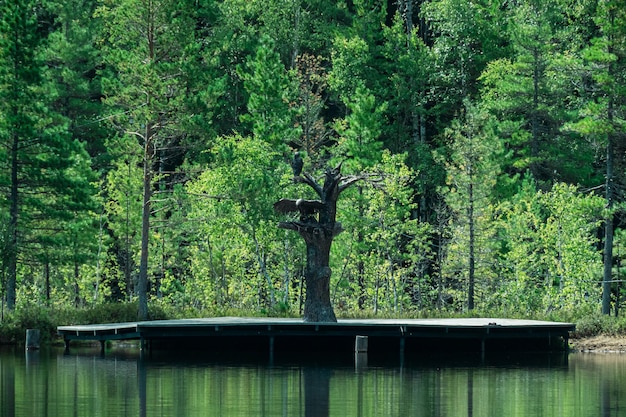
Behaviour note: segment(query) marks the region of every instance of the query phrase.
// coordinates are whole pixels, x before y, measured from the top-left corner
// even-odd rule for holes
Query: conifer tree
[[[139,301],[138,317],[146,320],[148,316],[148,296],[149,254],[154,183],[157,172],[163,171],[162,164],[172,156],[171,150],[181,141],[180,120],[184,113],[183,109],[187,76],[182,72],[186,58],[186,47],[192,43],[194,24],[189,13],[193,10],[193,5],[169,0],[152,0],[146,1],[126,0],[118,3],[103,3],[97,14],[105,20],[105,44],[103,54],[105,61],[113,71],[104,82],[105,103],[110,106],[112,115],[110,119],[122,134],[136,138],[142,147],[143,185],[140,262],[137,290]]]
[[[466,102],[465,110],[461,118],[454,120],[451,127],[444,133],[450,142],[451,153],[445,163],[447,170],[447,187],[443,190],[447,203],[453,211],[453,217],[450,225],[452,229],[452,241],[448,250],[449,255],[447,268],[451,275],[462,275],[466,280],[466,306],[470,311],[475,307],[476,277],[480,275],[484,279],[488,277],[484,263],[489,259],[490,234],[494,234],[489,222],[490,200],[500,172],[499,160],[503,151],[502,145],[495,133],[493,120],[486,111]]]
[[[623,0],[606,0],[598,3],[596,20],[599,30],[599,36],[595,37],[582,53],[587,64],[587,76],[593,80],[593,87],[582,91],[584,100],[579,111],[579,120],[567,127],[584,135],[593,141],[599,141],[604,144],[605,188],[605,198],[608,211],[604,224],[604,261],[602,303],[602,312],[609,315],[611,307],[611,288],[614,258],[613,254],[614,218],[619,195],[618,190],[624,183],[624,179],[617,174],[626,164],[623,157],[623,151],[618,153],[617,150],[625,135],[626,106],[626,4]]]
[[[8,230],[9,234],[5,251],[7,271],[6,296],[8,309],[15,307],[19,263],[29,259],[43,262],[46,269],[51,260],[49,254],[62,245],[63,224],[72,220],[72,212],[83,210],[88,205],[91,193],[89,183],[89,159],[81,143],[71,138],[67,131],[67,119],[54,110],[53,102],[57,94],[56,86],[46,80],[42,58],[47,39],[43,21],[49,10],[45,9],[46,4],[27,0],[20,0],[13,2],[3,2],[0,21],[0,120],[0,140],[8,158],[0,160],[1,184],[5,193],[1,203],[9,207]]]

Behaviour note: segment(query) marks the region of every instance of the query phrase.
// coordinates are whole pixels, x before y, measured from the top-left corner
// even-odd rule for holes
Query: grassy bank
[[[18,309],[14,312],[5,314],[0,324],[0,344],[18,344],[24,342],[26,329],[40,329],[43,343],[50,343],[57,340],[56,329],[58,325],[83,324],[135,321],[137,316],[137,303],[132,303],[101,304],[90,308],[53,309],[39,306]],[[459,314],[436,311],[422,311],[403,314],[374,314],[366,311],[350,312],[345,311],[338,314],[342,318],[395,318],[400,316],[404,318],[478,317],[500,317],[533,319],[576,323],[576,331],[571,338],[575,340],[589,339],[598,337],[613,338],[626,338],[626,317],[614,317],[598,314],[589,314],[581,317],[577,317],[567,314],[552,313],[548,315],[535,314],[531,317],[499,312],[476,312]],[[198,317],[227,316],[293,316],[284,312],[248,311],[199,311],[191,309],[173,309],[152,305],[149,312],[151,319],[168,319]]]

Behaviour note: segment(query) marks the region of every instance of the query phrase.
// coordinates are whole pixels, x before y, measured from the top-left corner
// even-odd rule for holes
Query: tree
[[[527,178],[522,181],[519,192],[510,199],[499,203],[496,210],[497,214],[495,221],[500,245],[497,255],[498,275],[503,277],[494,289],[489,305],[501,309],[522,312],[575,309],[579,312],[590,313],[595,310],[600,291],[595,283],[602,268],[602,262],[598,252],[598,240],[595,235],[603,213],[603,202],[601,197],[591,194],[585,195],[573,186],[558,182],[548,191],[537,190],[537,186],[532,178]]]
[[[253,135],[275,146],[284,146],[284,144],[294,140],[298,133],[294,125],[295,110],[290,105],[295,93],[295,84],[291,73],[287,72],[281,62],[280,57],[274,48],[274,42],[269,36],[262,36],[254,57],[250,57],[245,67],[238,67],[238,74],[244,81],[244,87],[248,95],[247,112],[239,118],[244,122],[250,124]]]
[[[343,233],[335,239],[331,255],[335,260],[331,264],[340,274],[335,275],[332,294],[333,303],[345,310],[350,308],[369,309],[375,314],[381,311],[397,312],[425,305],[428,298],[428,292],[421,269],[430,252],[426,240],[429,236],[429,224],[420,222],[414,214],[415,206],[415,191],[413,187],[416,174],[405,164],[406,154],[394,154],[384,149],[378,161],[368,166],[367,171],[376,175],[376,181],[363,181],[344,193],[338,204],[344,227],[350,233]]]
[[[438,0],[422,3],[422,12],[432,33],[432,49],[434,58],[433,85],[434,95],[432,99],[433,105],[431,113],[445,123],[454,113],[462,108],[464,99],[473,97],[478,91],[477,79],[488,62],[501,57],[507,53],[506,41],[503,37],[504,33],[500,28],[505,27],[504,17],[500,8],[493,3],[469,2],[462,0]]]
[[[81,141],[92,158],[94,169],[102,169],[108,163],[104,139],[113,133],[108,125],[96,121],[103,115],[101,83],[102,56],[96,44],[102,29],[102,21],[93,16],[99,2],[98,0],[48,0],[54,30],[48,37],[45,49],[42,54],[46,64],[43,68],[45,78],[56,86],[56,93],[50,95],[52,105],[54,109],[68,119],[68,130],[72,137]]]
[[[383,54],[387,61],[386,72],[390,82],[387,90],[391,121],[386,132],[390,142],[390,148],[400,151],[424,146],[427,142],[428,133],[427,128],[428,108],[431,97],[428,91],[432,67],[430,63],[433,56],[420,37],[425,35],[418,32],[413,26],[407,11],[406,20],[399,13],[395,16],[391,26],[383,28],[384,39]],[[422,161],[419,155],[408,155],[415,159],[414,166]],[[406,1],[408,9],[412,1]]]
[[[482,101],[499,120],[499,133],[506,139],[508,148],[513,152],[510,165],[504,169],[511,175],[525,173],[528,169],[539,185],[547,185],[556,179],[587,184],[595,178],[593,170],[593,152],[582,150],[590,146],[579,135],[561,130],[574,113],[573,97],[578,94],[572,86],[577,85],[578,61],[570,50],[570,39],[561,39],[560,12],[553,3],[541,4],[531,0],[523,2],[511,13],[508,30],[512,54],[508,57],[491,61],[479,79],[483,82]]]
[[[453,241],[449,253],[449,265],[455,275],[466,275],[466,298],[468,311],[475,307],[475,296],[477,268],[482,268],[479,276],[488,277],[483,263],[489,258],[490,235],[494,234],[490,222],[490,200],[500,172],[500,161],[503,151],[502,143],[495,133],[493,119],[485,110],[466,102],[463,117],[455,120],[445,134],[450,142],[451,154],[445,163],[448,175],[447,187],[444,191],[446,201],[456,215],[452,224]]]
[[[186,74],[181,72],[187,58],[186,47],[192,43],[194,24],[189,13],[193,9],[192,5],[168,0],[153,0],[149,1],[128,0],[114,4],[104,3],[97,13],[105,20],[106,44],[103,49],[104,60],[118,76],[110,76],[103,82],[105,86],[105,103],[111,107],[113,114],[110,119],[121,133],[137,139],[142,147],[142,210],[140,264],[137,288],[139,303],[138,318],[143,321],[148,318],[148,295],[149,255],[154,179],[163,168],[157,168],[172,155],[172,151],[180,142],[182,134],[179,119],[185,114]]]
[[[6,292],[7,306],[11,310],[16,306],[18,264],[28,259],[43,262],[46,269],[50,260],[49,253],[63,246],[61,236],[65,227],[71,220],[71,212],[83,210],[89,203],[90,192],[88,166],[89,159],[82,144],[67,133],[67,119],[56,111],[53,104],[58,92],[55,85],[46,81],[42,56],[46,43],[44,18],[48,11],[42,3],[25,0],[0,4],[0,134],[0,142],[7,158],[0,160],[0,186],[7,191],[1,205],[8,206],[8,228],[9,238],[5,247],[5,264],[7,268]]]
[[[341,193],[357,182],[365,178],[361,176],[344,176],[341,172],[341,163],[334,168],[327,168],[324,175],[324,183],[320,184],[306,171],[301,176],[295,177],[294,181],[304,183],[314,191],[319,200],[299,200],[282,199],[274,204],[274,208],[281,213],[299,213],[299,220],[280,222],[278,228],[296,231],[304,240],[306,245],[307,263],[305,274],[306,290],[306,296],[304,310],[304,320],[310,322],[336,322],[336,317],[330,300],[330,280],[332,271],[329,265],[331,246],[334,238],[343,231],[341,223],[336,221],[337,209],[337,201]]]
[[[342,165],[355,172],[364,172],[380,162],[382,157],[382,143],[379,139],[382,129],[385,111],[388,103],[377,104],[374,96],[364,86],[359,85],[352,96],[343,98],[348,112],[345,118],[335,122],[335,130],[339,136],[334,152],[346,158]],[[364,245],[364,226],[362,222],[365,217],[367,203],[364,197],[363,187],[359,186],[356,187],[358,194],[351,199],[351,208],[356,219],[354,231],[354,239],[357,262],[356,279],[359,287],[358,304],[360,310],[364,308],[366,287],[365,280],[365,266],[362,258],[367,249]]]
[[[278,298],[277,278],[286,254],[280,254],[282,237],[272,224],[273,214],[271,206],[281,188],[288,166],[282,162],[282,152],[270,143],[255,137],[236,135],[222,138],[212,151],[213,162],[198,178],[188,183],[186,189],[192,199],[189,216],[189,226],[193,234],[202,238],[191,242],[193,254],[192,265],[193,279],[188,288],[196,293],[194,302],[205,308],[214,304],[219,308],[234,306],[253,308],[275,309]]]
[[[616,168],[624,166],[623,155],[616,153],[616,148],[626,133],[624,126],[626,118],[626,81],[625,77],[626,47],[626,21],[625,4],[623,0],[607,0],[598,3],[596,22],[600,30],[599,36],[591,40],[591,44],[582,53],[588,65],[587,77],[594,81],[583,93],[585,98],[579,111],[579,120],[566,126],[594,141],[599,140],[605,145],[605,200],[608,211],[604,224],[604,260],[602,304],[602,312],[610,315],[612,274],[614,261],[613,252],[614,218],[618,193],[618,187],[623,186],[616,175]]]
[[[110,255],[115,257],[115,262],[120,268],[124,278],[123,282],[118,282],[112,275],[110,285],[116,289],[113,299],[122,298],[130,301],[135,293],[135,281],[137,260],[135,254],[139,253],[141,224],[142,204],[141,193],[143,184],[142,180],[141,161],[143,149],[134,137],[122,136],[108,141],[107,146],[109,150],[108,154],[112,157],[112,164],[102,182],[101,195],[104,202],[104,210],[107,220],[107,227],[113,239],[113,249]]]
[[[297,124],[301,129],[301,135],[289,144],[292,148],[305,152],[311,172],[312,171],[325,165],[325,161],[328,157],[327,151],[333,142],[332,131],[324,120],[324,112],[326,105],[327,74],[323,66],[323,57],[308,54],[301,54],[296,59],[296,74],[299,85],[296,104],[298,110],[295,119]]]

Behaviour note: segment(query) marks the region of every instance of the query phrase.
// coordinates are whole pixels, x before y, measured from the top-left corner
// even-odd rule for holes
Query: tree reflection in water
[[[283,364],[278,357],[270,364],[265,356],[252,360],[216,357],[205,353],[194,356],[176,354],[166,357],[148,359],[116,353],[101,358],[97,349],[66,356],[53,350],[28,356],[21,350],[0,350],[0,416],[7,417],[89,415],[126,416],[183,415],[187,417],[213,415],[226,416],[259,416],[352,417],[426,415],[443,415],[451,417],[493,415],[520,416],[537,415],[575,417],[594,415],[617,417],[626,410],[626,355],[594,355],[572,354],[567,361],[554,356],[545,356],[536,361],[521,361],[515,358],[482,362],[476,361],[422,358],[404,361],[403,366],[379,363],[371,356],[368,363],[348,359],[340,363],[322,360],[306,364],[295,361]]]

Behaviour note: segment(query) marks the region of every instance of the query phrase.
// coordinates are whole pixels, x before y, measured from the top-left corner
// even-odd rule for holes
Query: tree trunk
[[[467,211],[469,227],[469,268],[468,275],[469,273],[468,294],[468,310],[474,310],[475,270],[475,229],[474,206],[474,193],[473,182],[470,182],[469,187],[469,206]]]
[[[328,239],[321,235],[320,238],[314,241],[306,243],[307,253],[307,265],[305,274],[306,288],[306,296],[304,308],[304,321],[311,322],[336,322],[337,320],[330,299],[330,280],[332,272],[329,266],[329,257],[332,239]]]
[[[606,182],[606,199],[609,212],[605,220],[604,256],[603,259],[604,264],[602,288],[602,314],[610,314],[611,289],[613,258],[613,241],[614,233],[612,208],[613,206],[613,162],[614,152],[613,137],[610,133],[608,136],[607,151]]]
[[[148,276],[149,235],[150,231],[151,202],[152,190],[152,164],[153,146],[151,137],[152,133],[149,124],[146,129],[143,170],[143,200],[142,219],[141,242],[140,268],[137,286],[138,300],[138,320],[148,320],[148,303],[147,298]]]
[[[8,272],[6,288],[6,304],[9,311],[14,310],[16,302],[17,255],[18,219],[19,206],[18,203],[18,166],[19,168],[18,160],[19,138],[18,134],[15,130],[13,133],[13,141],[11,149],[11,179],[10,202],[9,235],[7,251],[7,268]]]
[[[607,134],[606,163],[606,206],[609,212],[605,221],[605,232],[603,265],[602,298],[602,314],[610,315],[611,290],[613,257],[613,242],[614,234],[613,215],[612,211],[614,203],[614,186],[613,182],[614,156],[614,137],[612,133]],[[614,116],[614,97],[610,94],[607,109],[607,114],[608,124],[613,128]],[[609,63],[608,71],[610,79],[614,79],[614,69],[613,64]],[[614,23],[614,13],[611,9],[609,17],[612,28]],[[608,53],[613,53],[613,49],[610,38],[609,42]]]

